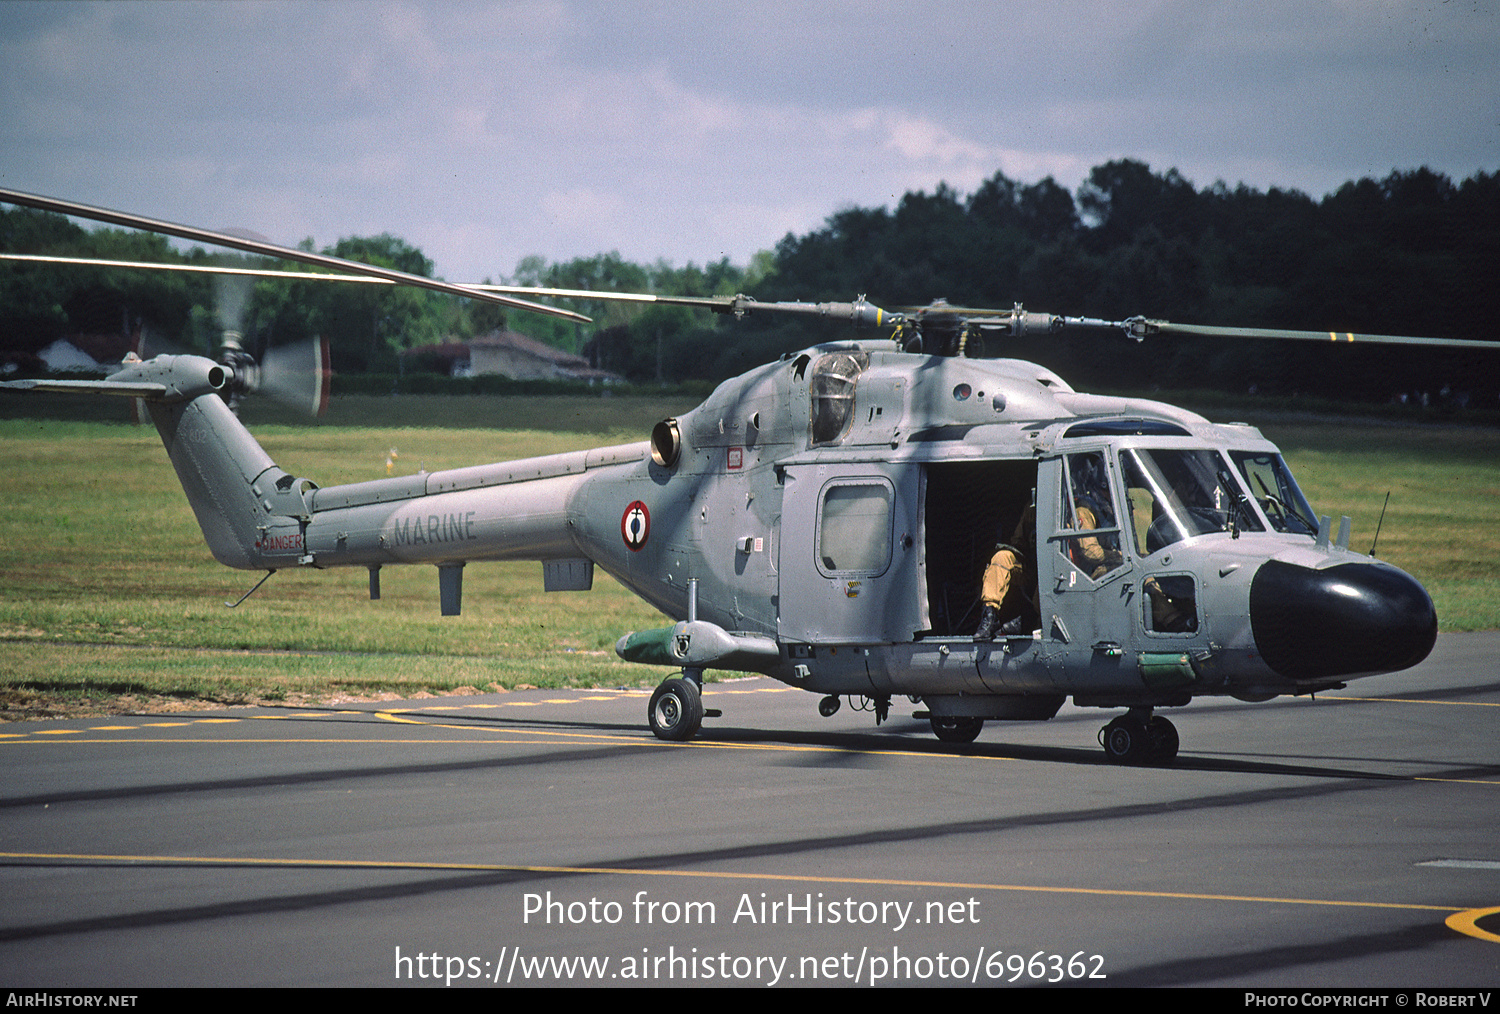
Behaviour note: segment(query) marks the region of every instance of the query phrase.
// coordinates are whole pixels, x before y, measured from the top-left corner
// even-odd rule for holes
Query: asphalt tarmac
[[[1050,723],[991,723],[970,747],[940,745],[903,699],[877,731],[871,714],[845,706],[830,720],[817,715],[817,697],[761,678],[710,685],[705,705],[723,710],[690,745],[661,744],[645,728],[646,691],[536,691],[331,708],[247,709],[0,726],[0,977],[8,986],[129,988],[176,985],[518,986],[523,985],[1002,985],[1317,987],[1492,987],[1500,974],[1500,634],[1443,635],[1429,661],[1406,673],[1357,681],[1339,693],[1255,705],[1207,700],[1171,712],[1183,749],[1171,768],[1110,766],[1094,738],[1111,713],[1067,707]]]

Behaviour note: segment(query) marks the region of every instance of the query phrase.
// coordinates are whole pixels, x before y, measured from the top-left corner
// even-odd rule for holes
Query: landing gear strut
[[[1146,764],[1168,764],[1176,757],[1179,746],[1179,737],[1174,725],[1163,716],[1151,716],[1151,708],[1133,708],[1125,715],[1116,718],[1100,730],[1099,740],[1108,758],[1114,763],[1135,765]]]

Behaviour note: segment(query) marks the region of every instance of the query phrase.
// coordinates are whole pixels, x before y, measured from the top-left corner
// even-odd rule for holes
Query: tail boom
[[[242,569],[276,569],[294,566],[372,566],[407,563],[447,564],[486,560],[563,560],[584,557],[576,536],[573,497],[589,471],[606,466],[639,463],[649,452],[646,442],[322,488],[279,468],[217,395],[205,395],[184,403],[152,403],[149,408],[210,550],[220,563]]]

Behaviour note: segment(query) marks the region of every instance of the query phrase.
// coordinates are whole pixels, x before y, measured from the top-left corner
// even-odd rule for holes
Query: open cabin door
[[[792,465],[786,467],[779,549],[780,592],[778,634],[782,641],[825,644],[906,643],[925,626],[916,537],[921,472],[915,467],[892,471],[870,462]]]

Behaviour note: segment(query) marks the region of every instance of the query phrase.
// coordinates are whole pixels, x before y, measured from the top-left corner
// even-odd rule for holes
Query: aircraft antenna
[[[1381,514],[1377,523],[1377,527],[1376,531],[1369,554],[1372,558],[1375,554],[1376,546],[1378,539],[1385,512],[1389,502],[1390,494],[1389,490],[1386,495]]]

